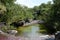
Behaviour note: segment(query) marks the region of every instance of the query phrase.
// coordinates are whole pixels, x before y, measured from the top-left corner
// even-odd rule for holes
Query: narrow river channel
[[[32,26],[24,27],[22,28],[23,31],[22,31],[22,34],[24,36],[24,38],[28,38],[26,40],[54,40],[54,39],[49,39],[48,35],[43,35],[43,34],[39,33],[40,28],[39,25],[32,25]],[[25,40],[25,39],[24,39]]]
[[[20,32],[22,31],[21,35],[17,36],[9,35],[0,35],[0,40],[54,40],[54,38],[52,37],[47,36],[49,35],[44,35],[40,33],[39,32],[40,28],[39,25],[31,25],[33,26],[28,26],[19,28]]]
[[[37,26],[29,26],[29,28],[27,28],[27,29],[23,31],[23,35],[27,37],[31,37],[36,35],[37,33],[38,35],[39,27]]]

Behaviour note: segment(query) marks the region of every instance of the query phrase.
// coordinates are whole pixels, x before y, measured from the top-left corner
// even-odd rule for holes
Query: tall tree
[[[53,0],[54,4],[52,8],[53,10],[53,18],[55,21],[55,23],[57,31],[60,31],[60,28],[59,30],[60,27],[59,28],[60,25],[59,21],[60,23],[60,1],[58,0]]]

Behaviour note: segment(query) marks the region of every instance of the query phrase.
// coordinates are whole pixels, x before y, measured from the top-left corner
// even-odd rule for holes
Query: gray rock
[[[0,34],[3,34],[4,32],[0,30]]]
[[[9,30],[8,33],[12,35],[15,35],[19,32],[16,30]]]
[[[55,34],[55,40],[60,40],[60,31],[56,31],[58,32]]]

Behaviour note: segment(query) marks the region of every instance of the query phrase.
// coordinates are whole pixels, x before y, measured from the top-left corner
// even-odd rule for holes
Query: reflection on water
[[[28,28],[25,30],[24,30],[22,34],[24,35],[22,36],[29,37],[30,37],[38,35],[39,27],[40,26],[29,26],[29,28]]]
[[[33,29],[30,30],[32,30],[30,34],[30,35],[34,35],[38,33],[39,29],[39,27],[35,26],[30,27]]]

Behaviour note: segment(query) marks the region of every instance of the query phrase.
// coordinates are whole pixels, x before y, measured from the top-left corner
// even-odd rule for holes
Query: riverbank
[[[5,35],[0,34],[0,40],[54,40],[54,35],[51,36],[47,35],[37,35],[29,37],[20,36],[16,36],[10,35],[8,36],[4,34]]]
[[[24,37],[24,35],[22,36],[18,35],[20,36],[16,36],[5,33],[0,33],[0,40],[54,40],[54,38],[55,40],[54,35],[47,35],[35,33],[29,35],[31,36],[27,36],[26,33]]]

